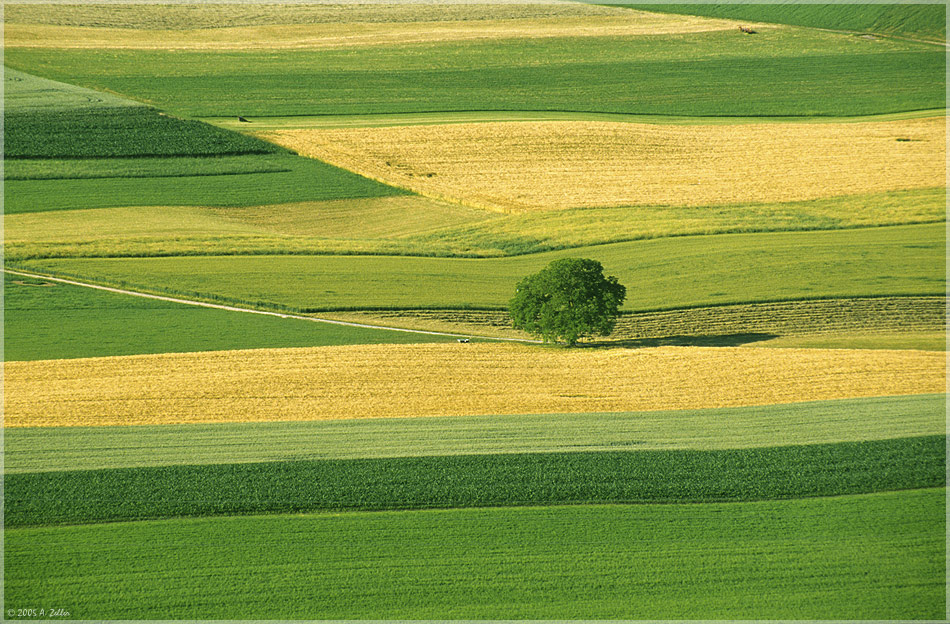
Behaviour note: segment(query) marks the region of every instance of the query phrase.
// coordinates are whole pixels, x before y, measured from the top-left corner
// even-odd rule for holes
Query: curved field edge
[[[778,23],[817,28],[843,30],[910,37],[921,40],[946,41],[946,16],[945,7],[942,3],[905,5],[897,4],[830,5],[796,5],[784,4],[780,5],[718,4],[714,5],[682,4],[647,4],[625,3],[611,5],[646,11],[681,14],[718,18],[752,20],[763,22]]]
[[[714,450],[888,439],[940,434],[945,431],[946,395],[936,394],[813,402],[745,408],[642,412],[412,418],[336,421],[133,426],[8,428],[5,432],[5,473],[14,473],[211,464],[517,453],[618,451],[622,450]]]
[[[602,245],[513,257],[477,259],[394,256],[285,256],[51,259],[20,261],[13,267],[148,292],[303,312],[368,309],[504,309],[512,296],[519,280],[557,258],[585,256],[598,260],[625,285],[638,287],[625,305],[626,311],[644,311],[758,302],[878,296],[944,295],[946,231],[941,223],[848,230],[688,236]]]
[[[944,353],[921,351],[782,349],[734,347],[665,347],[649,349],[564,349],[500,343],[371,345],[150,355],[5,363],[6,427],[187,424],[234,422],[259,422],[583,412],[617,412],[738,407],[839,399],[946,392],[946,359]]]
[[[937,187],[946,184],[946,121],[942,116],[898,121],[837,124],[749,124],[738,126],[708,125],[672,125],[579,121],[506,122],[259,132],[255,136],[379,181],[432,197],[497,211],[514,213],[571,208],[599,208],[622,205],[699,207],[723,204],[797,202],[840,196]]]
[[[7,527],[53,524],[72,524],[194,516],[298,512],[324,510],[364,510],[612,503],[670,503],[768,500],[878,492],[943,486],[946,478],[946,438],[942,435],[923,437],[801,446],[699,451],[614,451],[530,454],[469,455],[205,465],[9,474],[5,479],[5,523]]]
[[[549,121],[597,121],[689,125],[718,125],[788,123],[838,123],[901,120],[943,116],[947,109],[941,108],[854,116],[833,117],[795,116],[782,117],[778,116],[682,116],[678,115],[623,113],[605,113],[578,111],[517,110],[457,111],[387,114],[383,113],[271,116],[256,116],[243,123],[232,117],[206,117],[199,120],[228,129],[245,132],[287,130],[326,129],[451,124],[459,123]]]
[[[830,33],[782,27],[756,39],[735,31],[664,37],[573,37],[376,47],[353,50],[266,50],[222,53],[182,51],[6,49],[5,62],[10,66],[91,87],[126,94],[189,117],[268,116],[487,110],[561,110],[697,116],[847,116],[945,108],[945,53],[929,45],[891,41],[872,42]],[[742,76],[743,97],[736,98],[736,76]],[[702,63],[695,63],[697,48],[706,52]],[[236,58],[241,64],[240,74],[233,72]]]
[[[890,493],[756,503],[545,507],[204,518],[41,528],[7,528],[5,589],[8,604],[64,604],[76,618],[127,619],[204,618],[345,619],[588,619],[943,619],[945,607],[945,488]]]
[[[829,230],[941,222],[946,219],[946,189],[940,188],[850,196],[823,200],[769,204],[747,204],[694,208],[650,206],[563,210],[504,216],[409,194],[229,207],[193,206],[131,206],[79,208],[79,196],[65,190],[74,181],[32,181],[38,200],[18,199],[33,212],[5,215],[5,257],[10,261],[59,257],[136,257],[186,255],[354,254],[454,257],[488,257],[509,256],[665,237],[735,233]],[[145,201],[141,190],[125,179],[113,181],[128,187],[132,195],[119,195],[115,202]],[[69,209],[34,211],[53,207],[45,193],[64,190],[61,204]],[[372,189],[337,185],[337,194],[369,194]],[[250,174],[273,181],[298,173],[273,171],[269,176]],[[313,174],[330,181],[321,163],[314,163]],[[114,203],[95,199],[103,190],[99,188],[88,197],[93,204]],[[255,156],[247,165],[272,162]],[[92,185],[93,180],[79,180],[75,184]],[[210,203],[225,201],[219,193]],[[278,157],[271,163],[276,165],[288,157]]]
[[[309,320],[215,309],[121,294],[6,273],[4,277],[4,361],[24,361],[221,350],[387,343],[392,344],[455,340],[455,337],[313,322]]]

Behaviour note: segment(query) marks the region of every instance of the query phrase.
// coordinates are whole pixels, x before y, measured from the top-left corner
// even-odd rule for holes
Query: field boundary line
[[[233,116],[199,116],[192,119],[227,129],[251,132],[300,129],[336,129],[409,126],[414,125],[446,125],[472,123],[506,123],[552,121],[639,123],[658,125],[713,125],[882,122],[945,116],[946,109],[938,108],[845,116],[803,115],[794,116],[782,115],[725,115],[705,116],[562,110],[469,110],[423,111],[396,113],[325,113],[272,116],[251,116],[246,124]]]
[[[47,280],[64,284],[78,286],[114,293],[200,307],[236,312],[240,312],[342,326],[438,336],[461,338],[474,338],[482,340],[541,344],[541,341],[529,339],[481,336],[472,334],[451,333],[357,323],[288,313],[254,309],[222,304],[218,304],[190,299],[160,295],[106,286],[50,276],[44,274],[4,268],[4,273],[37,279]]]

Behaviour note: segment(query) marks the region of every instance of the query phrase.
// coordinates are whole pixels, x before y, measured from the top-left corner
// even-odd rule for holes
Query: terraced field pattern
[[[4,8],[4,611],[8,620],[807,620],[944,620],[946,616],[946,29],[944,5],[603,5],[553,0],[528,3],[5,3]],[[513,327],[506,308],[521,278],[567,256],[597,259],[628,291],[613,334],[565,345],[539,343]]]

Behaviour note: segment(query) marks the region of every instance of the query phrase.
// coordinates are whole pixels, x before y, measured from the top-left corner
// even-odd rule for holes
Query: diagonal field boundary
[[[474,338],[482,340],[541,344],[541,341],[529,339],[496,337],[430,331],[365,324],[277,312],[266,311],[180,298],[158,295],[131,290],[121,289],[49,276],[42,274],[4,268],[3,271],[8,274],[94,289],[114,293],[200,307],[254,314],[343,326],[392,331],[428,335],[461,338]]]

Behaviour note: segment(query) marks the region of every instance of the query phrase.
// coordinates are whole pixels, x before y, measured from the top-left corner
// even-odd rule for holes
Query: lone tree
[[[626,288],[613,276],[604,277],[602,265],[593,259],[566,258],[554,261],[541,271],[525,278],[519,283],[515,297],[509,302],[509,310],[516,329],[522,329],[536,336],[540,336],[545,342],[563,340],[570,346],[575,345],[579,338],[597,333],[606,336],[613,330],[619,307],[626,297]]]

